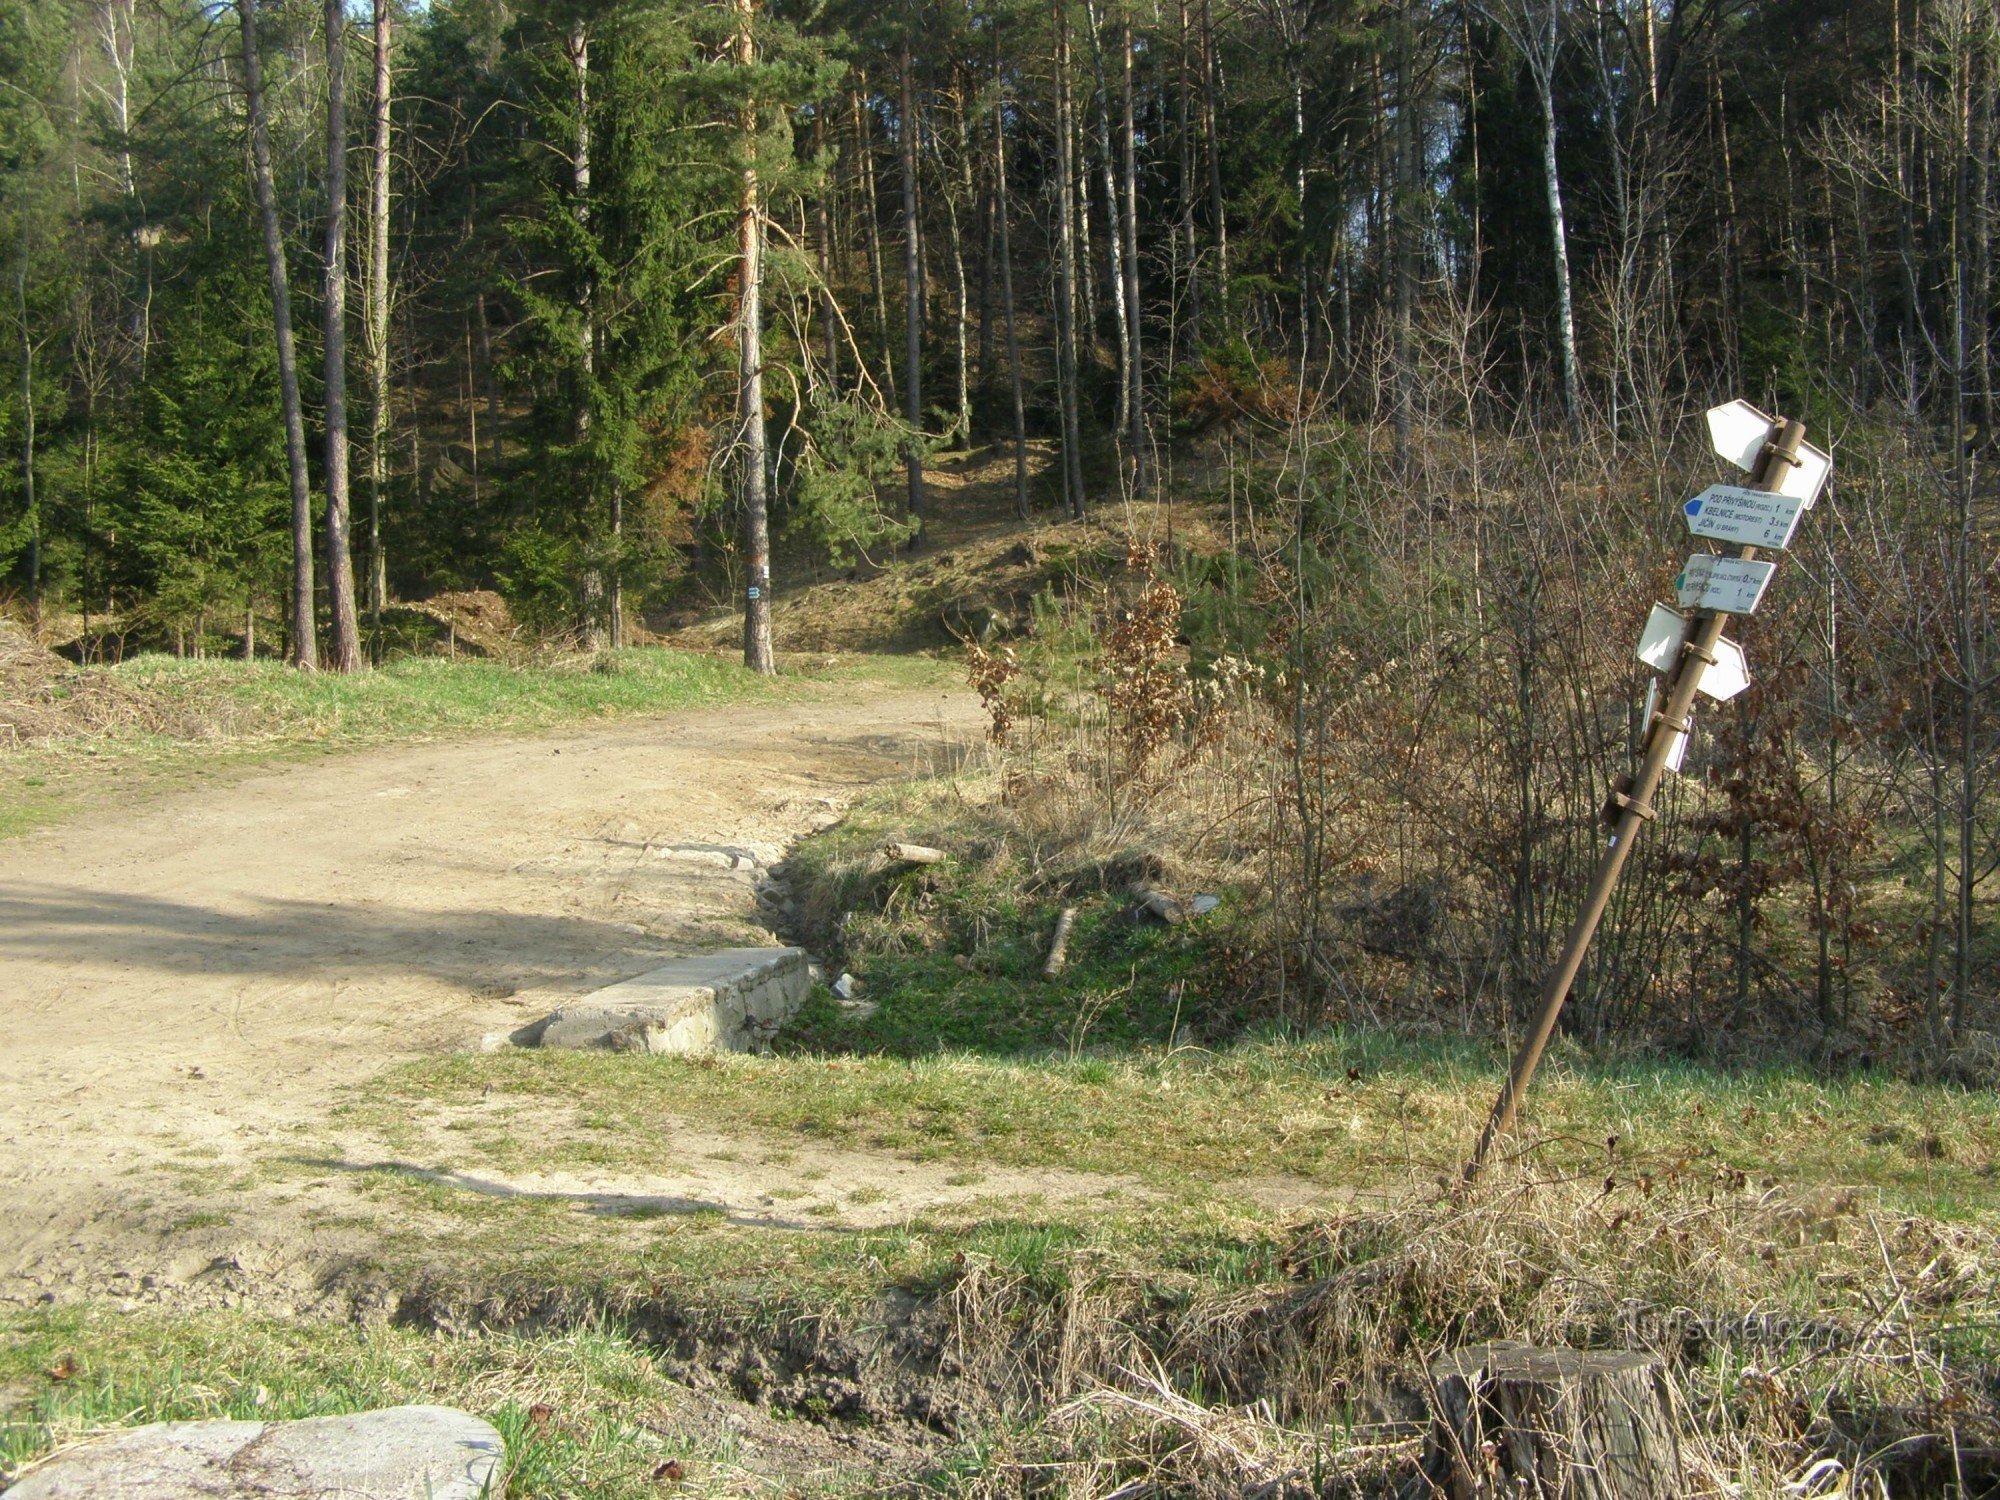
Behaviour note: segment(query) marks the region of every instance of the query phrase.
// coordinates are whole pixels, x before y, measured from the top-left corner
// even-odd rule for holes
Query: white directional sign
[[[1686,616],[1664,605],[1656,604],[1651,608],[1636,655],[1639,660],[1656,671],[1667,672],[1673,668],[1687,634],[1688,622]]]
[[[1641,662],[1662,673],[1670,672],[1677,661],[1689,627],[1688,617],[1664,605],[1654,605],[1650,613],[1636,654]],[[1698,687],[1699,691],[1719,702],[1731,699],[1749,687],[1747,662],[1739,645],[1723,637],[1716,642],[1716,661],[1704,668]]]
[[[1744,560],[1708,554],[1692,555],[1677,582],[1679,601],[1683,607],[1732,614],[1753,614],[1776,567],[1774,562]]]
[[[1783,550],[1789,546],[1805,502],[1801,497],[1728,485],[1713,485],[1682,506],[1691,534],[1727,542]]]
[[[1719,702],[1725,702],[1747,689],[1750,684],[1747,662],[1740,646],[1723,637],[1716,642],[1717,661],[1704,669],[1698,688],[1701,693]]]
[[[1689,736],[1685,732],[1673,731],[1673,743],[1666,760],[1666,769],[1677,773],[1682,770]],[[1655,679],[1649,681],[1647,695],[1642,715],[1642,722],[1650,726],[1659,701],[1659,681]]]
[[[1745,401],[1738,400],[1709,410],[1706,415],[1714,451],[1743,470],[1753,470],[1776,429],[1777,421]],[[1812,507],[1831,468],[1831,458],[1821,449],[1802,443],[1798,452],[1799,464],[1786,466],[1778,492],[1799,498],[1806,509]]]

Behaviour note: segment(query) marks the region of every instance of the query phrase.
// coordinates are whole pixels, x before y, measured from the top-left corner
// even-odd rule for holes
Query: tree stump
[[[1430,1366],[1434,1418],[1423,1461],[1424,1492],[1457,1500],[1534,1497],[1544,1500],[1669,1500],[1682,1492],[1681,1458],[1663,1364],[1657,1357],[1634,1351],[1577,1351],[1501,1342],[1467,1347],[1447,1353]]]

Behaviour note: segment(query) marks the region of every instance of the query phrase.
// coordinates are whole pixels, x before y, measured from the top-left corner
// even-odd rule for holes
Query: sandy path
[[[538,736],[381,750],[252,774],[122,815],[105,814],[0,846],[0,987],[7,1036],[0,1055],[0,1282],[83,1251],[85,1226],[114,1215],[135,1173],[175,1160],[225,1166],[287,1126],[323,1116],[331,1091],[404,1056],[458,1044],[538,1016],[556,999],[639,973],[665,954],[758,938],[750,872],[665,851],[684,845],[746,845],[767,856],[829,815],[859,788],[934,760],[975,737],[976,706],[965,695],[856,693],[834,704],[705,711]]]

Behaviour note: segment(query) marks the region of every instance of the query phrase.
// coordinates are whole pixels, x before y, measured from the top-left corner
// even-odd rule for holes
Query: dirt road
[[[413,1053],[464,1045],[537,1017],[559,999],[644,971],[663,955],[758,939],[753,874],[712,849],[745,847],[765,858],[830,816],[859,788],[950,754],[975,738],[976,705],[960,693],[872,695],[859,689],[840,703],[713,710],[526,738],[436,743],[255,772],[122,815],[112,812],[0,846],[0,987],[7,1033],[0,1064],[0,1292],[31,1272],[37,1285],[114,1228],[139,1183],[174,1165],[224,1169],[276,1133],[324,1114],[333,1090]]]

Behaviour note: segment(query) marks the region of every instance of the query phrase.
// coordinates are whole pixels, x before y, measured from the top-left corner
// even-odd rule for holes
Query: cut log
[[[1050,951],[1043,967],[1042,976],[1045,980],[1052,980],[1059,976],[1066,962],[1067,948],[1077,909],[1071,905],[1061,909],[1056,926]]]
[[[1422,1494],[1461,1500],[1537,1497],[1541,1500],[1668,1500],[1683,1493],[1681,1459],[1671,1397],[1661,1359],[1638,1351],[1548,1349],[1503,1342],[1466,1347],[1444,1355],[1430,1367],[1434,1417],[1424,1456]]]
[[[1155,920],[1168,925],[1179,925],[1188,914],[1179,900],[1167,892],[1149,888],[1138,888],[1134,893],[1138,901],[1132,913],[1133,920],[1140,922]]]
[[[936,848],[908,843],[892,842],[885,845],[883,852],[891,861],[912,864],[932,864],[940,862],[947,858],[946,852]]]

